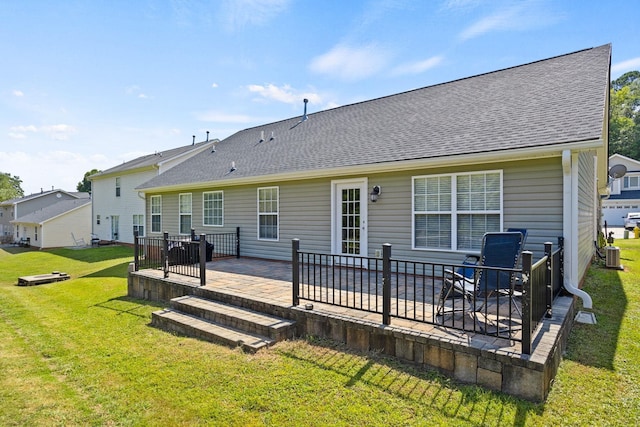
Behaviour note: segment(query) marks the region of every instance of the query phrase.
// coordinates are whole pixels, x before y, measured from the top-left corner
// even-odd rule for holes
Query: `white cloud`
[[[24,93],[22,91],[18,90],[13,90],[13,92],[12,92],[14,96],[19,97],[23,97],[24,95]]]
[[[271,20],[284,11],[285,11],[291,0],[227,0],[223,2],[221,16],[225,23],[225,26],[230,30],[240,29],[248,25],[260,26]]]
[[[383,49],[374,44],[370,44],[359,47],[352,47],[344,45],[337,45],[328,52],[313,59],[309,67],[311,71],[321,74],[325,74],[347,80],[356,80],[368,77],[376,73],[386,65],[390,55]]]
[[[37,127],[33,125],[23,126],[15,126],[11,127],[8,136],[13,139],[26,139],[28,132],[35,133],[43,133],[47,135],[52,139],[57,140],[68,140],[71,135],[77,133],[77,129],[73,126],[64,124]]]
[[[280,87],[273,84],[261,85],[257,85],[248,85],[247,88],[250,92],[259,94],[262,97],[268,99],[277,101],[288,104],[296,105],[301,103],[304,98],[308,99],[311,103],[319,104],[322,102],[321,97],[318,93],[297,91],[287,84]]]
[[[216,82],[212,83],[211,87],[213,88],[217,88],[219,87],[218,83],[214,83]]]
[[[459,38],[464,41],[495,31],[521,31],[535,28],[539,28],[553,24],[564,18],[562,14],[549,11],[544,8],[544,1],[531,0],[520,2],[496,12],[479,20],[465,29],[459,34]]]
[[[636,57],[638,58],[634,58],[614,64],[612,64],[611,69],[611,73],[618,73],[622,74],[626,72],[640,69],[640,57]]]
[[[435,56],[425,60],[414,62],[401,64],[393,69],[392,73],[396,75],[415,74],[419,74],[424,72],[441,64],[444,58],[441,56]]]

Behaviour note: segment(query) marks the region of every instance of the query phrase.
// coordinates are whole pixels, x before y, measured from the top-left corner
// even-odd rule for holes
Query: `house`
[[[93,232],[100,240],[110,240],[133,244],[134,232],[138,232],[140,236],[145,236],[145,199],[135,188],[139,185],[168,170],[185,160],[203,151],[211,151],[213,144],[218,140],[209,140],[208,135],[206,141],[172,149],[143,156],[90,176],[93,202],[92,209],[92,226]]]
[[[10,221],[20,233],[20,239],[29,239],[30,246],[42,249],[78,245],[78,242],[90,242],[91,226],[91,198],[77,198],[75,199],[62,200]]]
[[[624,226],[624,219],[628,213],[635,212],[640,212],[640,161],[618,154],[614,154],[609,157],[609,167],[612,168],[618,165],[622,165],[626,171],[623,177],[617,178],[611,178],[610,191],[608,196],[602,200],[602,216],[607,225],[620,227]]]
[[[384,243],[391,243],[394,257],[439,263],[460,262],[466,253],[479,251],[483,233],[514,227],[529,230],[525,249],[533,251],[535,259],[541,258],[544,242],[565,241],[565,287],[583,298],[585,308],[590,308],[590,298],[578,288],[593,257],[601,195],[607,193],[608,115],[611,45],[605,45],[515,67],[318,112],[304,115],[243,130],[219,142],[213,150],[205,150],[136,188],[145,195],[147,235],[175,234],[228,232],[240,228],[241,252],[244,256],[284,260],[291,259],[291,239],[298,238],[303,251],[376,257]]]
[[[31,213],[65,200],[90,200],[90,195],[85,192],[69,192],[58,189],[53,189],[49,191],[42,191],[38,193],[18,198],[11,199],[0,202],[0,232],[4,241],[13,242],[23,237],[24,230],[19,228],[13,221]]]

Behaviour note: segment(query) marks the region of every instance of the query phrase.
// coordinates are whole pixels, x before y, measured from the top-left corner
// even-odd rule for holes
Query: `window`
[[[413,178],[413,216],[414,238],[413,247],[417,249],[471,250],[481,250],[483,235],[487,232],[497,232],[501,230],[502,216],[502,171],[475,173],[425,176]]]
[[[258,240],[278,240],[278,227],[279,205],[279,192],[278,187],[270,187],[266,188],[258,188]]]
[[[133,218],[133,229],[134,237],[137,233],[138,236],[144,236],[144,215],[135,215],[134,213]]]
[[[223,226],[223,191],[215,191],[213,192],[203,192],[203,226]]]
[[[623,188],[626,189],[640,189],[640,177],[638,176],[625,176],[623,180]]]
[[[38,226],[34,227],[34,240],[37,241],[38,239]]]
[[[162,225],[161,217],[162,207],[162,200],[160,195],[156,195],[150,197],[151,205],[151,233],[160,233]]]
[[[96,224],[99,225],[100,225],[101,221],[101,218],[99,214],[97,215],[96,216]]]
[[[121,193],[120,177],[116,177],[115,180],[115,193],[116,197],[120,197]]]
[[[184,193],[179,195],[179,234],[191,234],[192,205],[192,197],[191,193]]]

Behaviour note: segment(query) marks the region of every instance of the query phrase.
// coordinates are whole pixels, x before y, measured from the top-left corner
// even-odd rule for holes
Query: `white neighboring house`
[[[4,242],[14,242],[22,238],[22,231],[13,221],[21,218],[29,214],[64,200],[73,200],[82,199],[89,200],[90,196],[87,192],[69,192],[59,189],[51,189],[53,190],[44,191],[26,196],[7,200],[0,202],[0,233]]]
[[[618,154],[614,154],[609,157],[609,169],[616,165],[624,165],[627,170],[626,174],[621,178],[613,179],[609,185],[610,193],[609,197],[602,201],[602,220],[607,222],[607,226],[613,226],[620,227],[624,226],[624,219],[629,212],[640,212],[640,161]]]
[[[145,196],[134,189],[143,183],[168,170],[187,159],[203,151],[212,149],[217,139],[209,140],[208,137],[206,141],[143,156],[106,170],[88,177],[91,182],[92,192],[92,233],[99,239],[103,241],[115,241],[133,244],[135,230],[141,236],[145,236]]]
[[[91,226],[91,199],[87,198],[62,200],[11,221],[19,230],[21,239],[29,239],[31,247],[36,247],[40,249],[83,245],[90,242]]]

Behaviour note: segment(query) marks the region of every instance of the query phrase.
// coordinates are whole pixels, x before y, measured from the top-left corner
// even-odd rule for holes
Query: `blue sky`
[[[222,139],[242,129],[303,114],[303,98],[309,98],[308,112],[316,111],[484,73],[612,42],[612,79],[632,70],[640,70],[640,2],[615,0],[554,1],[550,0],[217,0],[110,0],[0,0],[0,171],[19,176],[26,194],[54,187],[72,191],[88,169],[104,170],[144,154],[190,144],[195,134],[197,142],[209,137]]]

